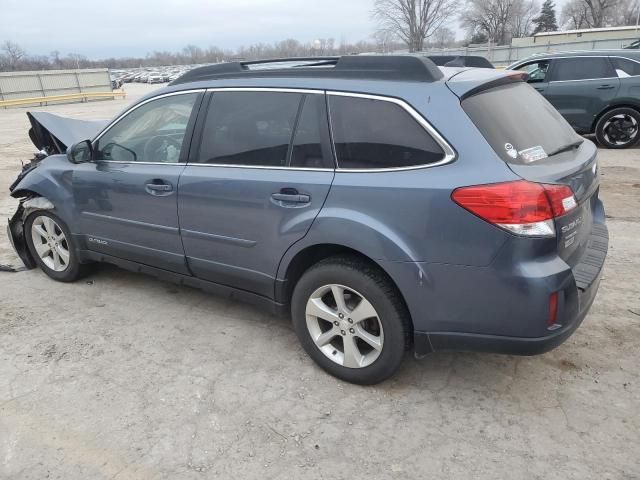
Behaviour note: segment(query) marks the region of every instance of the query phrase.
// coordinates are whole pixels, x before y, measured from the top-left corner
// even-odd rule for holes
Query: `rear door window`
[[[406,167],[432,164],[443,160],[445,156],[444,151],[431,135],[402,107],[394,103],[382,100],[344,96],[329,96],[331,123],[339,169],[373,169]]]
[[[286,166],[288,153],[302,96],[298,93],[266,92],[215,92],[210,103],[203,131],[198,163],[256,166]]]
[[[578,136],[566,121],[554,107],[529,85],[519,82],[486,90],[463,100],[461,104],[464,110],[492,147],[505,162],[517,164],[527,164],[541,160],[582,142],[582,138]]]
[[[610,78],[617,76],[612,64],[607,57],[575,57],[571,58],[564,58],[554,59],[553,70],[553,81],[565,81]]]
[[[331,149],[325,98],[324,94],[307,94],[304,99],[297,123],[291,151],[290,166],[302,168],[333,168],[334,164]]]
[[[640,76],[640,63],[626,58],[616,57],[610,57],[611,62],[612,62],[617,73],[618,77],[622,78],[632,76]]]

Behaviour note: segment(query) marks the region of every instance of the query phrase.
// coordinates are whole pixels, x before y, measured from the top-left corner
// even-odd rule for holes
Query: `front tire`
[[[632,147],[640,138],[640,112],[632,108],[626,107],[619,107],[606,112],[598,121],[596,125],[595,132],[598,143],[606,148],[615,149],[620,149]]]
[[[68,228],[62,220],[54,214],[48,211],[37,211],[28,216],[24,228],[25,236],[30,253],[38,265],[46,275],[55,280],[63,282],[72,282],[83,276],[86,271],[86,266],[79,263],[73,238]]]
[[[403,300],[394,284],[379,268],[353,256],[338,256],[323,260],[304,273],[294,289],[291,305],[294,328],[304,349],[317,364],[332,375],[349,382],[363,385],[379,383],[394,374],[400,366],[411,339],[410,317]]]

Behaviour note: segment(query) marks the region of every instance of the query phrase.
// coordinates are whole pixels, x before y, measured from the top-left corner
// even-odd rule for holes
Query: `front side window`
[[[198,163],[257,166],[286,166],[288,153],[302,96],[298,93],[270,92],[215,92],[210,103],[203,131]]]
[[[339,168],[354,169],[367,169],[394,168],[426,165],[438,162],[444,159],[445,155],[444,151],[428,132],[402,107],[394,103],[382,100],[342,96],[330,96],[330,114],[335,146]]]
[[[131,162],[177,163],[180,159],[184,138],[194,105],[200,93],[189,93],[163,97],[149,102],[133,110],[114,125],[99,139],[94,148],[96,160]]]
[[[607,57],[575,57],[571,58],[554,59],[553,81],[564,81],[581,80],[596,79],[616,77],[616,73],[611,63]]]
[[[549,66],[549,61],[545,60],[541,61],[531,62],[516,68],[517,71],[522,71],[528,73],[528,83],[536,83],[545,82]]]
[[[640,76],[640,63],[631,60],[626,58],[616,57],[611,57],[610,59],[613,64],[616,71],[618,77],[623,78],[631,76]]]

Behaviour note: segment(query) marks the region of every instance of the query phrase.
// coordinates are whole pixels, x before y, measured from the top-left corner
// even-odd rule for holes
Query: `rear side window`
[[[342,96],[330,96],[330,116],[338,164],[339,168],[354,169],[369,169],[392,168],[426,165],[441,161],[445,156],[441,147],[415,119],[403,108],[393,103],[381,100]]]
[[[618,77],[622,78],[630,76],[635,76],[640,75],[640,63],[631,60],[626,58],[614,57],[609,58],[613,64],[616,71]]]
[[[297,93],[263,92],[215,92],[211,101],[204,126],[199,158],[199,163],[241,165],[256,166],[286,166],[288,152],[302,95]]]
[[[616,73],[611,63],[607,57],[572,57],[574,58],[554,59],[553,80],[558,81],[583,80],[615,77]]]
[[[463,100],[461,106],[491,146],[505,162],[516,164],[525,164],[542,161],[545,157],[550,156],[582,140],[552,105],[530,86],[523,82],[519,82],[486,90]]]

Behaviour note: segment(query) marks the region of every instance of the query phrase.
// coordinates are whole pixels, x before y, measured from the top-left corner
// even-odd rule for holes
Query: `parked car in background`
[[[123,83],[121,79],[122,78],[111,76],[111,86],[113,90],[118,89],[122,87]]]
[[[105,262],[255,303],[270,310],[289,313],[302,346],[323,369],[346,381],[367,384],[383,381],[397,370],[409,348],[419,356],[442,350],[486,351],[528,355],[545,352],[559,345],[577,329],[595,298],[609,240],[600,196],[595,144],[578,136],[555,109],[523,81],[525,74],[485,69],[441,69],[423,56],[349,56],[290,60],[291,68],[256,68],[265,62],[228,63],[195,69],[136,103],[104,127],[49,115],[31,114],[31,137],[39,150],[51,154],[28,165],[10,188],[12,197],[22,199],[8,226],[13,246],[28,267],[38,266],[53,279],[68,282],[80,278],[90,262]]]
[[[563,52],[536,55],[510,65],[507,69],[527,72],[530,76],[528,82],[546,98],[565,118],[579,134],[595,134],[599,143],[608,148],[627,148],[633,146],[640,138],[640,52],[632,50]]]
[[[147,83],[152,84],[159,83],[163,83],[164,81],[162,75],[158,73],[150,73],[147,78]]]

